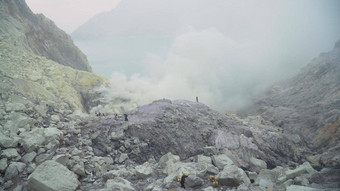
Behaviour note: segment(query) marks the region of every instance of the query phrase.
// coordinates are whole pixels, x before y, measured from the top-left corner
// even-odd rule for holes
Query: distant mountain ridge
[[[320,54],[320,56],[314,59],[305,67],[301,71],[298,75],[293,78],[275,86],[265,95],[252,107],[247,109],[247,114],[260,114],[263,118],[288,131],[297,133],[304,137],[310,148],[319,149],[326,147],[335,147],[340,149],[340,141],[339,137],[340,131],[340,46],[340,40],[335,43],[334,49],[329,52]]]
[[[50,20],[41,14],[35,15],[28,7],[24,0],[0,0],[0,38],[5,41],[16,45],[20,44],[37,55],[45,57],[66,66],[85,71],[92,71],[85,55],[74,44],[70,36],[56,26],[53,21]]]

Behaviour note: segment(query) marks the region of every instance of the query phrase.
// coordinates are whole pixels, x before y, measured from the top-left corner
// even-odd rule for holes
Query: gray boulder
[[[128,180],[121,178],[117,177],[113,179],[107,180],[106,184],[106,188],[109,190],[114,191],[132,191],[136,190],[131,186],[131,184]]]
[[[28,153],[23,156],[21,160],[26,163],[32,162],[37,155],[37,153],[33,151],[29,153]]]
[[[232,187],[236,187],[242,184],[244,184],[248,186],[250,185],[250,181],[248,177],[244,171],[240,168],[234,165],[228,165],[230,166],[225,166],[225,167],[216,177],[216,179],[219,183],[219,185],[223,185]]]
[[[261,170],[256,179],[255,182],[257,184],[261,187],[265,188],[266,187],[273,188],[275,184],[278,177],[279,177],[280,173],[274,170],[264,169],[262,170]],[[281,181],[283,182],[287,180],[285,179]]]
[[[259,173],[261,171],[259,170],[266,169],[267,169],[267,165],[265,161],[251,157],[249,162],[250,166],[250,169],[251,171]]]
[[[6,158],[2,158],[0,161],[0,172],[5,172],[3,171],[7,168],[8,164],[7,163],[8,159]]]
[[[214,155],[211,157],[214,165],[219,169],[221,170],[224,169],[225,166],[228,165],[232,165],[233,163],[233,162],[227,155],[223,154],[219,155]]]
[[[296,169],[291,170],[287,170],[285,173],[285,174],[288,179],[292,179],[303,174],[308,174],[306,173],[310,174],[311,177],[312,175],[312,174],[316,173],[316,170],[311,166],[309,162],[306,162],[304,163],[296,168]]]
[[[28,178],[28,186],[30,190],[41,191],[74,191],[79,185],[80,184],[75,174],[69,170],[64,166],[52,160],[48,160],[38,166],[34,171]]]
[[[15,177],[20,173],[23,172],[23,171],[26,166],[24,163],[18,162],[12,162],[7,168],[5,174],[5,179],[9,180]]]
[[[21,159],[21,156],[20,156],[15,148],[8,148],[10,149],[6,149],[0,152],[2,153],[0,154],[1,158],[14,159],[16,161]]]
[[[26,132],[21,135],[22,136],[22,140],[21,138],[20,142],[26,152],[31,152],[37,149],[41,146],[42,146],[45,140],[45,138],[43,135],[43,129],[36,128],[30,132]]]
[[[7,148],[16,147],[19,141],[19,138],[15,136],[10,137],[5,135],[1,132],[0,133],[0,146]]]
[[[200,177],[193,175],[189,175],[186,179],[186,185],[192,188],[199,188],[201,185],[202,187],[203,181]]]
[[[211,157],[206,156],[202,155],[198,155],[197,158],[197,162],[200,163],[208,164],[212,164],[212,162]]]
[[[287,187],[286,191],[319,191],[323,189],[321,189],[314,188],[308,187],[295,185],[291,185]]]
[[[136,176],[141,179],[144,179],[152,175],[153,171],[153,170],[151,166],[148,162],[144,163],[143,165],[139,165],[135,167],[136,172]]]

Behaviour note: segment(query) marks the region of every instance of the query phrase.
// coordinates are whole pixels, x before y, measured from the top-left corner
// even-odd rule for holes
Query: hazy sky
[[[35,13],[42,13],[46,16],[54,21],[56,25],[68,33],[72,32],[78,27],[92,17],[97,14],[104,11],[108,11],[116,7],[120,0],[26,0],[26,2],[31,9]]]
[[[233,112],[249,104],[272,84],[295,74],[304,66],[322,52],[330,51],[340,36],[340,0],[179,0],[120,0],[64,0],[27,0],[28,4],[35,13],[42,13],[51,19],[61,28],[70,34],[77,28],[79,29],[71,35],[75,42],[86,54],[95,72],[110,79],[111,85],[110,89],[102,90],[109,93],[108,99],[130,100],[131,105],[142,105],[161,98],[194,100],[197,95],[203,103],[221,111]],[[97,13],[114,9],[113,11],[100,14]]]

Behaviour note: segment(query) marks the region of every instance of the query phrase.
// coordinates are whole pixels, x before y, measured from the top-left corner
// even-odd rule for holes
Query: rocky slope
[[[317,155],[313,160],[316,161],[320,159],[327,161],[328,165],[340,167],[340,137],[339,139],[340,130],[340,40],[335,45],[333,50],[326,53],[322,53],[319,57],[312,60],[312,62],[302,69],[298,75],[291,79],[275,86],[265,95],[251,108],[246,109],[246,115],[253,114],[260,114],[264,119],[269,121],[286,131],[299,134],[307,144],[311,150],[322,154]]]
[[[14,1],[8,0],[0,0],[0,40],[18,46],[24,47],[28,50],[31,50],[34,54],[45,57],[65,66],[69,66],[75,69],[86,71],[91,71],[91,67],[88,63],[86,56],[75,46],[70,36],[60,29],[50,20],[41,14],[37,15],[33,14],[26,4],[24,0],[18,0]]]
[[[147,105],[141,106],[128,113],[116,115],[98,116],[86,113],[102,102],[97,99],[99,95],[95,88],[103,85],[105,80],[93,74],[68,67],[36,54],[20,40],[27,38],[19,30],[21,25],[19,23],[18,35],[0,33],[12,37],[0,40],[0,190],[27,191],[25,190],[50,191],[99,190],[103,191],[114,190],[130,191],[135,190],[155,191],[168,190],[183,190],[178,180],[184,172],[189,174],[185,182],[186,190],[201,190],[205,191],[232,190],[244,191],[253,190],[339,190],[340,171],[329,164],[306,162],[306,156],[311,155],[298,134],[292,135],[259,116],[248,117],[241,119],[234,115],[223,115],[200,103],[181,100],[159,100]],[[5,15],[2,9],[6,6],[8,10],[21,10],[19,14],[24,14],[25,10],[18,9],[18,5],[24,6],[22,1],[2,1],[1,14]],[[1,31],[14,31],[15,26],[9,23]],[[215,178],[216,182],[210,181]]]
[[[9,104],[5,104],[2,114],[0,139],[1,153],[0,168],[2,189],[9,190],[108,190],[182,190],[177,179],[183,173],[189,173],[186,183],[186,190],[286,190],[317,188],[335,190],[339,187],[339,171],[325,168],[318,172],[304,159],[304,148],[298,136],[293,137],[267,122],[260,117],[251,117],[244,119],[240,119],[233,115],[224,116],[202,104],[181,100],[172,101],[168,100],[159,100],[128,113],[128,122],[123,115],[116,115],[102,116],[69,114],[61,109],[50,107],[44,112],[39,112],[39,108],[17,110],[9,113]],[[219,185],[215,188],[208,177],[214,175]],[[49,122],[45,127],[41,125],[41,118]],[[17,124],[18,128],[9,125]]]

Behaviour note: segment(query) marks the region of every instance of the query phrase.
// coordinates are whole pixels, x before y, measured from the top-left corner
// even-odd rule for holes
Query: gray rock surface
[[[58,191],[62,190],[67,191],[74,191],[79,185],[80,184],[75,174],[67,169],[66,167],[52,160],[48,160],[50,161],[46,161],[38,166],[34,171],[28,178],[28,185],[29,189],[39,191]]]
[[[115,191],[132,191],[136,190],[131,186],[131,184],[128,180],[121,178],[114,178],[116,179],[111,179],[106,182],[106,187],[108,190]]]
[[[305,146],[314,151],[318,151],[320,155],[327,150],[325,147],[329,149],[339,148],[340,142],[339,136],[335,136],[339,133],[340,115],[340,64],[340,47],[338,46],[339,40],[333,50],[320,54],[320,56],[314,59],[294,77],[275,86],[256,102],[253,107],[247,108],[246,115],[260,115],[266,120],[281,128],[290,135],[295,133],[306,142]],[[337,155],[333,152],[328,154],[324,159],[328,166],[340,166],[340,161],[327,162]],[[292,137],[292,140],[303,145],[297,138]]]
[[[225,168],[224,167],[228,165],[232,165],[233,163],[233,162],[227,155],[221,154],[223,155],[216,155],[212,156],[212,161],[215,166],[219,169],[221,170]]]
[[[189,176],[186,180],[186,185],[192,188],[199,188],[201,185],[202,187],[203,181],[200,177],[193,175],[189,175]]]
[[[237,187],[242,184],[244,184],[248,186],[250,185],[250,181],[248,177],[245,172],[241,169],[234,165],[229,165],[224,167],[223,171],[221,171],[216,177],[217,182],[218,180],[219,185],[225,185],[231,187]]]
[[[259,170],[266,169],[267,169],[267,165],[265,161],[251,157],[250,160],[250,169],[253,171],[258,173],[259,172],[261,171]]]
[[[10,36],[10,38],[6,37],[14,42],[11,43],[23,43],[21,44],[36,54],[55,61],[61,64],[72,67],[76,69],[87,71],[91,71],[91,67],[89,65],[86,57],[74,44],[70,36],[56,26],[53,21],[50,20],[41,14],[35,15],[28,7],[25,1],[6,1],[0,1],[0,14],[1,18],[7,18],[7,22],[0,22],[0,28],[6,29],[9,33],[1,35],[2,39],[6,35]],[[10,24],[17,27],[15,28],[7,25]],[[19,37],[22,41],[16,41]]]

